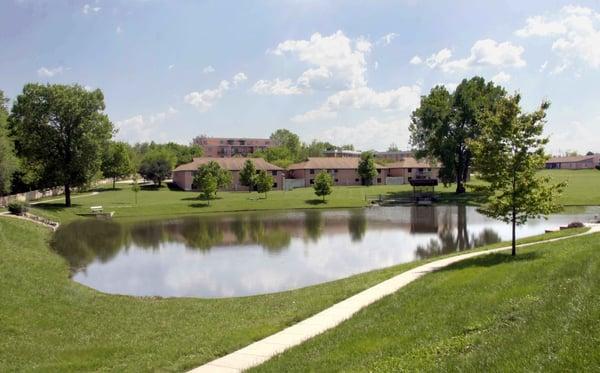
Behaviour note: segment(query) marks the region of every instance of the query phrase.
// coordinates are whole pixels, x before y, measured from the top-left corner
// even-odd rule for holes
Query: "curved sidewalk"
[[[358,311],[384,297],[391,294],[424,275],[465,259],[506,250],[512,248],[508,246],[499,248],[458,255],[438,260],[419,266],[395,276],[348,298],[294,325],[234,352],[189,371],[194,373],[207,372],[215,373],[226,372],[240,372],[263,363],[278,354],[334,327],[353,316]],[[590,225],[591,229],[584,233],[525,244],[517,245],[523,247],[562,240],[598,232],[600,232],[600,224]]]

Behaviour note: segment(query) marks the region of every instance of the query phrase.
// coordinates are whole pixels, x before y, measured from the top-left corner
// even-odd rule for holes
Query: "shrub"
[[[9,212],[15,215],[24,215],[29,209],[29,207],[27,203],[18,201],[16,202],[12,202],[7,205]]]
[[[598,165],[596,165],[595,168],[600,171],[600,164]]]
[[[581,222],[573,222],[569,223],[567,227],[570,228],[579,228],[584,227],[584,224]]]

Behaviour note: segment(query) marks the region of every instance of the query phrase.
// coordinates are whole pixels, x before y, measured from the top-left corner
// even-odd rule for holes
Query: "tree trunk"
[[[516,256],[516,223],[515,210],[513,207],[512,216],[512,256]]]
[[[465,193],[465,187],[463,182],[464,158],[464,154],[463,154],[462,150],[458,150],[458,158],[456,162],[455,169],[456,185],[457,183],[455,194],[460,194]]]
[[[113,177],[113,190],[116,189],[116,177]]]
[[[68,183],[64,185],[65,191],[64,189],[65,197],[65,203],[66,207],[71,207],[71,195],[70,186]]]

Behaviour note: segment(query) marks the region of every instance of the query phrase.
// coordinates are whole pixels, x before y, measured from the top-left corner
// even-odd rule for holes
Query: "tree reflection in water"
[[[438,239],[431,239],[427,245],[418,245],[415,251],[418,258],[423,259],[468,249],[502,241],[500,237],[494,230],[487,228],[477,235],[473,234],[469,235],[467,224],[467,216],[466,205],[457,205],[456,226],[454,226],[452,213],[451,209],[446,209],[444,213],[440,216],[441,220],[441,228],[437,231]]]
[[[353,210],[348,220],[348,229],[352,242],[361,242],[366,232],[367,228],[367,221],[364,208],[359,210]]]
[[[304,224],[306,238],[310,241],[317,242],[319,238],[322,234],[323,226],[323,222],[322,218],[321,211],[315,210],[305,211]]]

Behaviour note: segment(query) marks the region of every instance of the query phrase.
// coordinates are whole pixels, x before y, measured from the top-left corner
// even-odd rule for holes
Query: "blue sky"
[[[547,132],[551,137],[550,152],[600,150],[600,6],[597,1],[333,1],[294,0],[246,1],[175,1],[145,0],[113,1],[5,0],[0,13],[0,88],[10,97],[16,96],[27,82],[76,83],[104,91],[108,114],[119,130],[117,137],[130,142],[153,140],[187,143],[196,135],[266,137],[277,128],[289,128],[307,142],[315,138],[340,144],[351,143],[362,149],[385,149],[391,143],[408,148],[410,112],[418,105],[419,97],[438,83],[451,89],[464,77],[479,75],[503,85],[511,92],[521,92],[526,110],[533,110],[544,98],[552,101]]]

